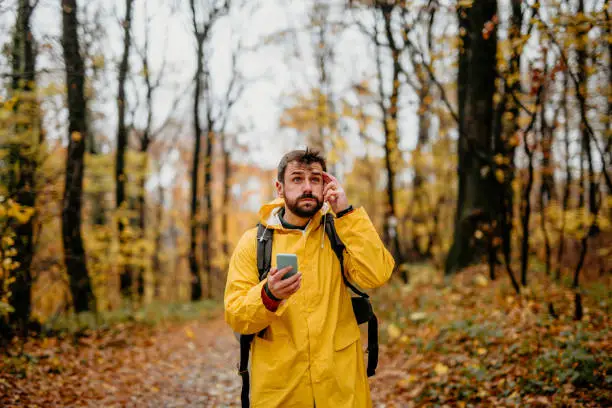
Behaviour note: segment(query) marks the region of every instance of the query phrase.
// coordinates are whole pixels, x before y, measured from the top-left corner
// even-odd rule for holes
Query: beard
[[[323,204],[317,197],[311,194],[305,194],[292,201],[285,198],[285,202],[288,208],[291,212],[299,217],[304,218],[310,218],[318,212],[322,208]],[[306,202],[302,201],[307,198],[315,200],[315,202],[310,201]]]

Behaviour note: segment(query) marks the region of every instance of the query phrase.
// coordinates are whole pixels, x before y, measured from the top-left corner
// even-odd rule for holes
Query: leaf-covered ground
[[[599,407],[612,406],[611,339],[609,312],[610,279],[590,286],[591,290],[583,296],[585,317],[580,323],[573,320],[573,295],[571,291],[541,278],[535,279],[519,298],[514,294],[505,275],[491,283],[486,267],[476,267],[461,274],[451,281],[444,281],[440,275],[414,266],[411,270],[412,280],[410,286],[390,285],[379,291],[377,308],[384,321],[380,335],[385,337],[380,373],[371,382],[375,401],[388,407],[436,406],[535,407],[545,406],[566,407]],[[553,305],[559,317],[554,320],[549,314],[548,303]]]
[[[542,406],[573,407],[603,407],[612,405],[611,346],[608,298],[585,296],[585,318],[579,323],[572,321],[572,293],[553,285],[536,282],[519,298],[511,293],[505,277],[490,283],[483,269],[475,268],[448,282],[426,268],[413,268],[411,285],[390,284],[376,293],[376,309],[380,319],[381,351],[378,373],[370,380],[375,407],[445,406],[450,407],[538,407]],[[182,323],[162,323],[154,327],[131,323],[115,325],[108,329],[84,332],[79,335],[29,340],[20,354],[16,347],[0,359],[0,406],[15,407],[205,407],[239,406],[240,382],[236,372],[238,343],[218,312],[212,316]],[[552,320],[546,307],[550,300],[561,317]],[[602,285],[602,293],[609,293],[609,285]]]

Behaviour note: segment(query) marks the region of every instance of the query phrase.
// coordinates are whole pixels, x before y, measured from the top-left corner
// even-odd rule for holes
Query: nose
[[[306,193],[312,193],[312,185],[310,181],[308,180],[307,179],[303,185],[303,192]]]

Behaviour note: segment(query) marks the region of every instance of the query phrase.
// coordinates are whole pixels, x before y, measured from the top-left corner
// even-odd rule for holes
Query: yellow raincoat
[[[295,253],[298,258],[298,268],[302,275],[301,288],[288,299],[282,302],[276,312],[269,312],[262,303],[261,290],[265,280],[259,283],[256,259],[256,228],[248,230],[240,239],[230,261],[225,296],[225,318],[234,331],[243,334],[253,334],[267,328],[263,338],[256,336],[251,347],[251,407],[297,407],[312,408],[315,401],[317,408],[372,407],[359,329],[352,311],[351,296],[343,282],[339,262],[321,225],[321,218],[328,208],[327,204],[312,218],[304,231],[283,228],[277,213],[284,204],[280,198],[262,207],[259,213],[262,223],[273,230],[272,266],[276,267],[276,253]],[[364,288],[374,288],[383,284],[390,278],[395,262],[385,247],[364,209],[359,208],[335,221],[336,231],[348,250],[345,256],[345,271],[349,280]]]

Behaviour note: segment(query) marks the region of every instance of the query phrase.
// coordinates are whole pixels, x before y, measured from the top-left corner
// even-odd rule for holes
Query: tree
[[[494,228],[500,213],[499,203],[491,199],[499,189],[500,184],[496,179],[493,165],[494,147],[499,142],[493,138],[493,98],[495,91],[497,41],[497,33],[492,21],[497,12],[497,4],[495,0],[485,0],[472,3],[469,7],[458,6],[459,23],[463,46],[459,53],[458,90],[459,114],[458,167],[459,189],[454,232],[454,241],[446,260],[445,271],[448,275],[479,260],[481,256],[487,253],[486,243],[478,238],[483,236],[482,228]]]
[[[385,173],[387,177],[385,214],[383,224],[383,241],[389,246],[397,264],[401,264],[403,259],[398,233],[398,221],[396,205],[396,177],[401,159],[401,153],[399,149],[399,129],[398,122],[400,86],[401,88],[400,75],[402,71],[400,60],[400,48],[395,40],[392,29],[392,19],[396,7],[393,2],[377,1],[373,2],[375,16],[372,33],[360,23],[362,31],[376,44],[376,71],[378,86],[378,106],[382,114],[382,125],[385,139],[383,147],[385,155]],[[387,95],[384,89],[384,83],[382,54],[385,49],[389,49],[392,57],[391,95]],[[387,41],[383,44],[379,39],[381,31],[379,27],[380,21],[379,15],[382,16],[383,29],[382,34]],[[408,281],[407,273],[402,272],[403,281]],[[373,5],[367,3],[368,7]]]
[[[197,66],[194,78],[195,83],[193,111],[193,120],[195,144],[193,154],[193,161],[191,179],[191,214],[189,264],[192,277],[192,300],[199,300],[202,296],[202,284],[196,255],[198,223],[200,219],[198,193],[201,146],[203,132],[200,115],[202,97],[205,93],[203,87],[209,87],[209,71],[205,65],[204,56],[206,42],[216,21],[229,12],[230,0],[225,0],[216,4],[210,9],[206,8],[199,13],[194,0],[190,0],[190,6],[193,32],[196,40],[196,56]],[[207,122],[209,126],[206,133],[206,149],[204,159],[204,190],[203,195],[206,211],[205,218],[210,218],[212,214],[212,195],[211,191],[212,175],[211,171],[213,136],[214,135],[210,126],[212,122],[210,100],[207,100]],[[202,225],[204,233],[203,241],[203,270],[209,275],[211,266],[210,220],[206,220]],[[203,14],[202,18],[198,14]]]
[[[64,258],[70,282],[70,286],[75,312],[96,311],[96,303],[87,269],[86,258],[81,231],[81,217],[84,163],[85,144],[87,127],[86,114],[86,101],[84,93],[85,72],[83,60],[80,53],[78,31],[77,4],[76,0],[61,0],[63,20],[62,31],[62,42],[64,57],[68,98],[68,147],[66,160],[65,183],[62,211],[62,236],[64,247]]]
[[[126,81],[129,68],[129,61],[131,42],[131,31],[133,0],[125,0],[125,18],[122,23],[124,31],[122,60],[119,65],[117,102],[118,116],[117,138],[116,161],[115,173],[116,183],[116,205],[119,215],[126,204],[125,184],[126,180],[125,169],[125,155],[128,143],[128,131],[125,120],[126,112]],[[129,298],[132,286],[132,269],[125,265],[120,278],[121,291],[124,297]],[[121,251],[125,253],[125,238],[123,234],[125,227],[125,222],[124,217],[118,216],[118,227]]]
[[[19,0],[16,21],[13,35],[11,96],[14,101],[13,109],[15,117],[27,118],[26,122],[15,120],[14,133],[1,147],[8,149],[8,174],[4,175],[9,197],[17,208],[27,209],[32,214],[22,219],[12,217],[6,225],[10,231],[9,237],[12,242],[11,271],[12,281],[9,285],[10,301],[13,311],[9,316],[9,333],[13,327],[22,336],[26,335],[31,309],[31,297],[32,275],[30,269],[33,257],[34,225],[34,211],[36,199],[35,179],[37,167],[37,156],[42,139],[39,108],[35,92],[36,88],[36,78],[35,71],[36,59],[33,35],[31,29],[31,18],[35,5],[29,0]]]
[[[142,173],[147,175],[149,164],[149,152],[151,145],[157,141],[159,135],[171,122],[171,116],[183,95],[178,95],[170,109],[171,113],[160,127],[156,129],[153,128],[153,114],[155,94],[162,84],[162,80],[166,71],[166,59],[164,58],[156,78],[152,74],[152,68],[150,63],[151,21],[153,17],[149,15],[147,6],[145,2],[145,16],[144,39],[143,47],[138,50],[142,63],[142,72],[145,88],[145,100],[146,120],[142,132],[135,133],[139,136],[139,151],[143,159],[142,168]],[[145,185],[148,177],[144,176],[139,179],[138,210],[138,225],[140,232],[140,239],[145,241],[147,225],[146,221],[147,197]],[[140,297],[144,294],[144,268],[139,268],[137,283],[137,292]],[[158,253],[153,253],[153,269],[158,272],[160,264]],[[161,230],[155,232],[154,247],[159,248],[161,244]],[[161,211],[161,203],[157,212],[158,227],[160,226],[163,215]],[[160,202],[163,202],[163,188],[160,184],[159,191]]]

